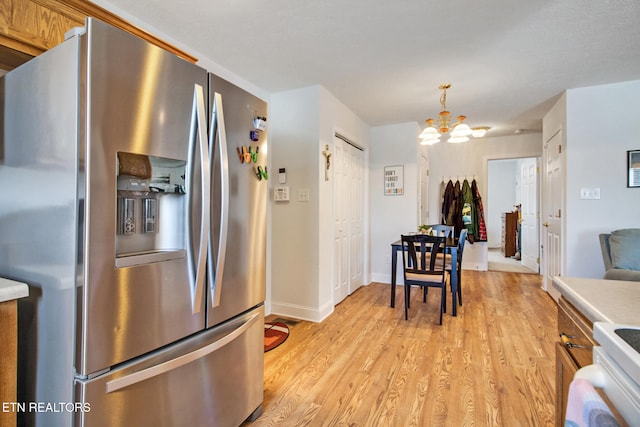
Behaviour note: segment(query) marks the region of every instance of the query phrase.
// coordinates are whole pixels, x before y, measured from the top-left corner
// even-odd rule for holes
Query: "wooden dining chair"
[[[454,226],[438,224],[435,224],[430,226],[432,230],[432,234],[438,236],[443,236],[447,238],[452,238],[454,237],[455,231]]]
[[[459,236],[457,246],[456,273],[457,271],[457,296],[453,295],[452,303],[456,304],[456,297],[458,305],[462,305],[461,281],[462,263],[462,256],[468,232],[467,229],[462,229]],[[451,257],[447,255],[442,251],[437,254],[438,259],[446,257],[445,262],[445,268],[448,273],[448,278],[451,279],[452,268],[451,261]],[[427,292],[427,288],[424,288],[423,293],[423,301],[426,301]],[[427,253],[427,261],[428,263],[431,255]],[[451,291],[453,292],[453,284],[450,282]],[[449,227],[448,225],[443,227]]]
[[[408,320],[408,311],[410,304],[410,291],[412,286],[417,286],[426,289],[429,287],[441,288],[440,313],[440,326],[442,323],[443,312],[446,312],[446,279],[448,275],[445,266],[446,256],[438,257],[437,255],[444,247],[446,239],[444,236],[436,236],[424,234],[417,234],[413,235],[401,235],[402,248],[405,306],[405,320]]]

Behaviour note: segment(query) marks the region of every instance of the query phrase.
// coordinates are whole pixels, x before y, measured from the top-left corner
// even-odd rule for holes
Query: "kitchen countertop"
[[[0,303],[28,296],[29,292],[28,285],[23,283],[7,279],[0,278]]]
[[[585,317],[593,322],[605,322],[629,325],[640,325],[640,282],[567,277],[554,277],[553,286],[560,291],[563,297],[582,313]]]

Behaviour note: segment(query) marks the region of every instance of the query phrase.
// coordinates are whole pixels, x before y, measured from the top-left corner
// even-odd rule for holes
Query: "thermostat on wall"
[[[289,187],[287,186],[277,186],[275,187],[274,188],[274,193],[273,200],[277,202],[284,201],[289,201]]]

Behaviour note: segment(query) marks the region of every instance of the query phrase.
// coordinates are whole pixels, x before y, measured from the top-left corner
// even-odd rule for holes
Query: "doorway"
[[[563,241],[562,202],[564,198],[563,166],[566,160],[562,148],[563,132],[559,129],[549,140],[545,141],[543,154],[544,162],[544,201],[542,218],[544,230],[542,234],[544,267],[543,272],[543,288],[557,301],[560,296],[559,291],[552,286],[553,277],[564,275],[563,250]]]
[[[487,197],[487,212],[486,216],[489,254],[488,259],[488,269],[495,271],[510,271],[528,273],[539,273],[539,235],[538,231],[539,205],[539,157],[515,158],[488,160],[487,173],[488,186]]]

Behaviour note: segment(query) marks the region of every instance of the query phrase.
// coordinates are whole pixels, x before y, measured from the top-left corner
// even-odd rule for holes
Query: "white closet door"
[[[337,304],[363,284],[364,276],[364,237],[363,233],[364,211],[364,155],[363,151],[337,137],[334,140],[334,168],[333,173],[334,205],[334,304]]]
[[[348,191],[349,185],[347,161],[347,156],[345,152],[346,144],[338,138],[334,138],[334,169],[333,173],[334,187],[334,272],[334,304],[341,302],[349,293],[349,252],[348,248],[349,244],[349,220],[347,207],[349,193]]]
[[[347,200],[350,219],[349,228],[350,237],[349,248],[350,253],[349,266],[349,293],[353,292],[359,287],[363,285],[364,247],[363,224],[364,198],[363,191],[364,193],[363,170],[364,156],[362,151],[352,146],[347,144],[350,162],[349,164],[350,196]]]

